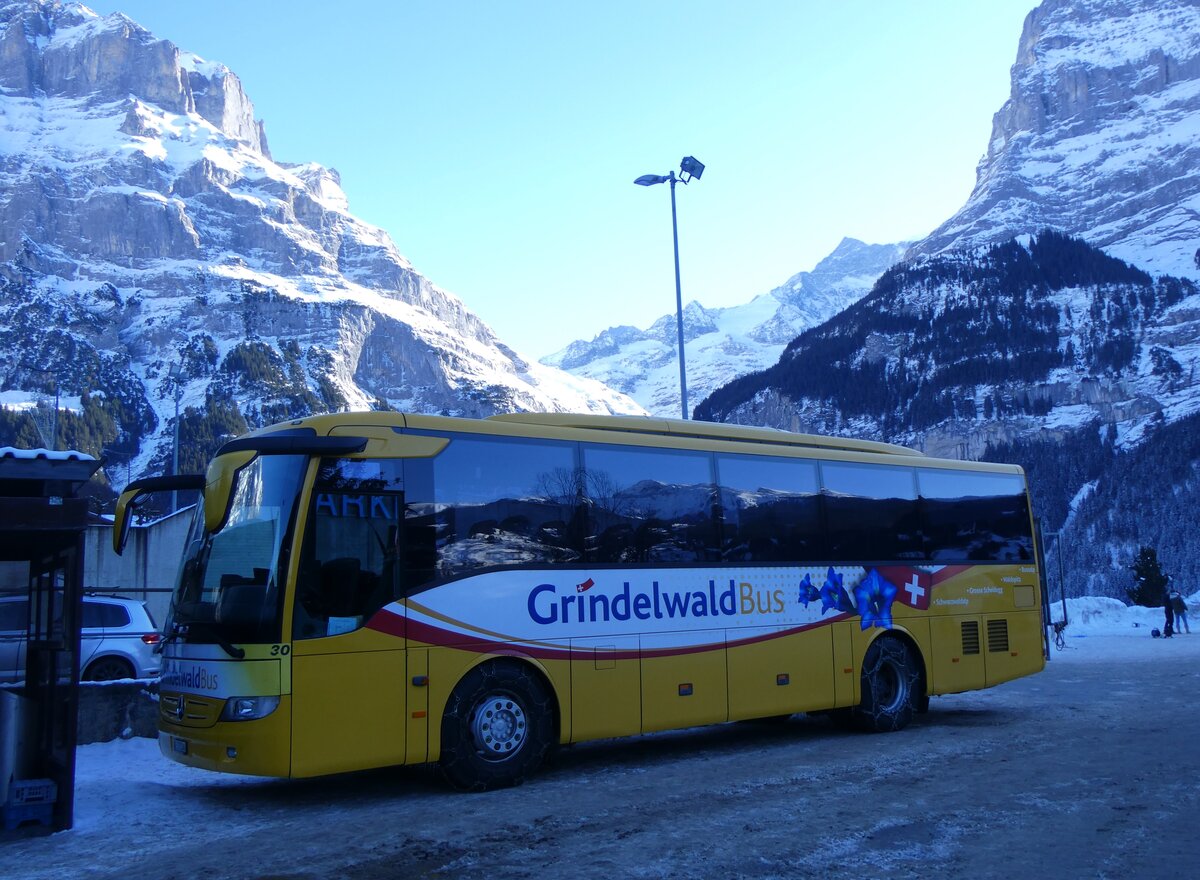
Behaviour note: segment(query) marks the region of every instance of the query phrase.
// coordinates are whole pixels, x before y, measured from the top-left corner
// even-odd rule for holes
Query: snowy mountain
[[[800,272],[779,287],[740,306],[706,309],[693,300],[684,309],[684,330],[689,402],[693,406],[730,378],[765,369],[777,360],[785,345],[804,330],[826,320],[866,294],[876,279],[902,255],[905,245],[869,245],[847,237],[810,272]],[[603,383],[628,395],[653,414],[676,417],[680,412],[677,317],[669,313],[644,330],[625,325],[607,329],[590,341],[577,341],[558,352],[543,358],[542,362]]]
[[[884,274],[869,295],[829,321],[794,340],[773,368],[726,384],[697,408],[697,418],[774,426],[797,431],[843,434],[907,444],[941,456],[978,459],[988,446],[1026,436],[1063,433],[1094,423],[1116,425],[1119,445],[1137,444],[1151,422],[1176,420],[1200,411],[1200,291],[1191,280],[1153,277],[1082,242],[1050,231],[1030,239],[898,265]]]
[[[1026,19],[1011,77],[1011,96],[995,116],[986,154],[978,169],[976,186],[964,208],[911,250],[909,258],[1004,241],[1050,227],[1078,237],[1152,273],[1200,278],[1200,7],[1192,0],[1045,0]]]
[[[121,14],[100,17],[82,5],[48,0],[0,1],[0,368],[4,392],[45,392],[53,380],[63,395],[81,397],[98,420],[111,422],[101,441],[134,457],[131,476],[161,467],[178,393],[185,415],[236,429],[316,411],[389,407],[477,416],[513,410],[640,413],[636,403],[596,382],[522,359],[458,299],[416,272],[384,231],[353,217],[334,169],[274,160],[262,126],[235,73],[157,38]]]

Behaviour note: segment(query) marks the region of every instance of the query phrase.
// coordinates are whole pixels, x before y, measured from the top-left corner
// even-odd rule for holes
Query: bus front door
[[[405,763],[406,757],[406,659],[402,641],[390,635],[366,628],[349,632],[295,641],[292,650],[292,777],[304,777]]]

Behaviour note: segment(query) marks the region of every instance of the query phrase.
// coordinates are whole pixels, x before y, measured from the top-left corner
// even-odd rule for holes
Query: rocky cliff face
[[[764,369],[776,361],[786,345],[805,329],[817,325],[861,298],[884,271],[901,257],[904,245],[869,245],[848,237],[810,272],[800,272],[779,287],[740,306],[708,310],[694,301],[684,309],[684,332],[689,400],[692,407],[732,377]],[[677,317],[670,313],[643,330],[629,326],[609,328],[590,341],[579,340],[542,361],[580,376],[595,379],[630,396],[653,414],[674,417],[680,414]]]
[[[0,356],[3,390],[28,389],[52,373],[66,395],[121,395],[140,444],[131,476],[150,466],[157,447],[169,437],[175,394],[187,410],[217,397],[234,405],[250,424],[310,411],[389,407],[477,416],[516,410],[641,413],[636,403],[602,386],[520,358],[459,300],[414,271],[384,232],[353,217],[333,169],[276,162],[269,153],[263,127],[234,72],[155,37],[121,14],[99,17],[83,6],[46,0],[0,1],[0,316],[7,344]],[[29,323],[31,314],[53,321],[49,327]],[[172,363],[183,367],[177,379],[168,376]]]
[[[1192,0],[1046,0],[1027,16],[1012,73],[1011,97],[994,117],[992,134],[978,170],[976,187],[964,208],[911,250],[909,258],[994,243],[1050,227],[1079,237],[1153,273],[1200,277],[1200,56],[1200,7]]]

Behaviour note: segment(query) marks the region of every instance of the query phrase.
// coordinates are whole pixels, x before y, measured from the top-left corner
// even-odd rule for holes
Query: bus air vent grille
[[[978,621],[964,621],[962,624],[962,651],[963,655],[975,655],[980,653],[980,637]]]
[[[160,693],[159,707],[161,718],[169,723],[186,727],[208,727],[216,722],[225,701],[206,698],[191,694],[169,693]]]
[[[989,652],[1007,652],[1009,649],[1009,640],[1007,623],[1007,619],[993,619],[988,621],[987,627],[988,635],[988,646]]]

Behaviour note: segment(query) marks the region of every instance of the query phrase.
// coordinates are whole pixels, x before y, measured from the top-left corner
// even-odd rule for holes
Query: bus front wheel
[[[870,646],[865,657],[861,677],[861,702],[853,711],[855,724],[862,729],[873,732],[888,732],[900,730],[910,723],[918,705],[921,678],[917,663],[909,646],[897,638],[880,637]]]
[[[501,660],[483,664],[470,671],[453,690],[443,718],[440,766],[443,776],[457,789],[469,791],[483,791],[519,784],[541,764],[553,740],[554,730],[552,702],[544,684],[531,668],[518,662]]]

